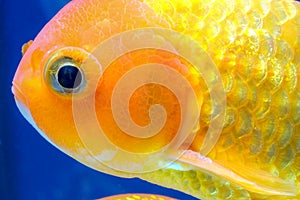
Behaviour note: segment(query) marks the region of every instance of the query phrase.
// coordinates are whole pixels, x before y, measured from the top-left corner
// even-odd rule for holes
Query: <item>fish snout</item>
[[[12,93],[14,94],[15,101],[18,108],[22,115],[29,121],[31,121],[32,117],[31,113],[29,109],[29,104],[28,106],[27,100],[25,96],[18,85],[19,84],[13,83],[12,89]]]
[[[11,89],[15,99],[15,101],[20,102],[25,105],[27,105],[25,96],[22,92],[19,85],[13,82],[12,88]]]
[[[12,87],[11,89],[14,96],[14,98],[18,108],[22,114],[27,120],[32,119],[30,111],[29,106],[28,98],[30,94],[28,94],[28,84],[26,83],[30,82],[32,72],[30,67],[27,67],[30,65],[24,65],[24,61],[23,63],[22,60],[15,74],[14,78],[12,82]]]

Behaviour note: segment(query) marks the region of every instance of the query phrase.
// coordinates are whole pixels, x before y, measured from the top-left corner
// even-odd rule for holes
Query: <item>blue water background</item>
[[[93,170],[85,166],[70,158],[45,141],[25,119],[21,115],[17,109],[11,91],[11,83],[16,69],[21,58],[21,46],[26,42],[34,38],[41,29],[67,1],[63,0],[0,0],[0,74],[0,152],[0,200],[64,200],[71,199],[76,200],[93,199],[115,194],[135,192],[163,194],[179,199],[194,199],[194,198],[174,190],[167,189],[136,179],[124,179],[104,174]]]

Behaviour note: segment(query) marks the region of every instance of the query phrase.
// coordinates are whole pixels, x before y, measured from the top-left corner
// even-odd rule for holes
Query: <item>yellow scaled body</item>
[[[73,0],[48,23],[33,42],[24,47],[24,55],[13,82],[13,90],[18,107],[30,123],[50,142],[75,159],[99,171],[123,177],[137,177],[166,187],[170,187],[203,199],[230,200],[243,199],[300,199],[300,4],[295,1],[281,0],[142,0],[109,1],[101,0]],[[75,66],[82,72],[83,87],[62,89],[56,73],[65,62]],[[164,70],[151,74],[131,77],[121,84],[120,95],[116,97],[119,107],[114,110],[114,88],[123,77],[141,66],[156,68],[153,63],[170,66],[168,70]],[[167,116],[165,125],[157,135],[152,135],[151,129],[146,135],[136,135],[120,128],[120,124],[126,128],[128,118],[135,122],[140,130],[155,121],[160,124]],[[183,149],[178,148],[178,152],[164,150],[176,135],[184,120],[185,130],[181,138],[183,147],[188,135],[196,134]],[[104,64],[119,48],[134,46],[142,38],[146,39],[148,48],[137,48],[123,54],[111,62]],[[123,104],[127,104],[125,94],[135,82],[149,78],[150,82],[136,89],[128,101],[130,117],[123,113]],[[180,53],[193,48],[195,45],[202,49],[201,53],[189,52],[190,58],[201,62],[204,68],[198,68],[186,57],[180,57]],[[178,83],[177,75],[184,76],[186,81],[172,88],[180,93],[179,97],[164,83]],[[151,110],[151,106],[161,104],[165,109],[165,113],[152,118],[152,114],[159,113],[159,108]],[[154,31],[150,38],[147,31],[153,28],[163,28],[163,33]],[[117,42],[107,46],[114,36],[119,34]],[[212,99],[212,94],[216,87],[221,91],[216,94],[217,99]],[[188,120],[190,116],[198,117],[195,124]],[[104,133],[100,138],[98,134],[98,124]],[[186,88],[186,84],[195,92],[194,97]],[[153,48],[158,40],[163,48]],[[90,111],[95,108],[95,115],[90,115]],[[156,152],[163,152],[165,157],[161,157]],[[99,124],[94,123],[90,116],[94,117]],[[209,73],[204,73],[200,69],[207,69]],[[123,149],[125,154],[116,154]],[[183,98],[185,105],[179,104]],[[121,115],[116,119],[118,111]],[[196,99],[197,105],[191,99]],[[189,127],[189,123],[196,126]],[[145,158],[146,154],[152,155]],[[116,150],[109,145],[115,146]]]
[[[147,1],[156,11],[166,17],[176,30],[192,35],[209,54],[218,67],[222,76],[227,98],[226,117],[224,128],[218,142],[207,156],[213,160],[237,172],[247,171],[256,173],[256,169],[260,169],[286,180],[296,184],[298,197],[279,197],[273,196],[269,199],[300,199],[300,82],[299,78],[300,68],[300,6],[298,2],[288,1],[189,1],[176,0],[172,1]],[[181,172],[173,170],[162,170],[159,175],[154,175],[157,181],[171,182],[167,186],[172,186],[175,181],[177,187],[196,196],[212,199],[244,199],[269,198],[263,195],[258,195],[236,186],[219,177],[196,170]],[[200,120],[200,129],[192,146],[193,151],[199,150],[199,142],[206,131],[205,127],[210,126],[209,115],[212,111],[209,101],[204,101],[210,97],[204,97],[203,105]],[[153,177],[146,175],[147,180],[153,180]],[[259,181],[264,182],[263,176]]]

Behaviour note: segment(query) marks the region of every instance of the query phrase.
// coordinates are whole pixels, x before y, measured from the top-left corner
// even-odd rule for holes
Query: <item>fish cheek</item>
[[[47,88],[41,87],[41,90],[36,90],[35,93],[36,94],[31,100],[30,105],[30,109],[32,113],[32,116],[36,123],[39,128],[46,134],[49,139],[59,147],[63,151],[67,150],[73,152],[77,152],[79,148],[82,148],[83,146],[77,134],[76,128],[73,120],[72,109],[72,103],[70,99],[66,98],[59,98],[59,96],[51,91]]]

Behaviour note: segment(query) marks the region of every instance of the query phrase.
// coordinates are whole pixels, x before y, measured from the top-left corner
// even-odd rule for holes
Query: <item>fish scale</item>
[[[146,0],[147,3],[172,24],[172,28],[190,35],[209,53],[219,69],[224,82],[227,100],[225,127],[218,142],[209,154],[208,157],[217,162],[232,161],[266,171],[288,181],[294,181],[298,188],[300,180],[299,169],[300,152],[299,147],[299,66],[299,48],[300,28],[299,24],[300,14],[299,4],[291,1],[195,1],[156,1]],[[214,175],[210,175],[209,178],[204,177],[198,178],[197,187],[193,187],[195,178],[182,177],[187,185],[182,188],[179,183],[177,187],[182,190],[205,199],[234,199],[267,198],[247,191]],[[212,109],[210,102],[204,103],[202,109],[200,123],[202,128],[209,126]],[[177,179],[176,172],[172,172],[174,177],[158,175],[157,180],[163,177],[169,180]],[[197,137],[202,137],[207,129],[203,128],[199,130]],[[193,143],[192,147],[195,151],[199,150],[199,143]],[[223,196],[221,190],[228,190],[227,197]],[[194,171],[183,172],[190,175]]]

